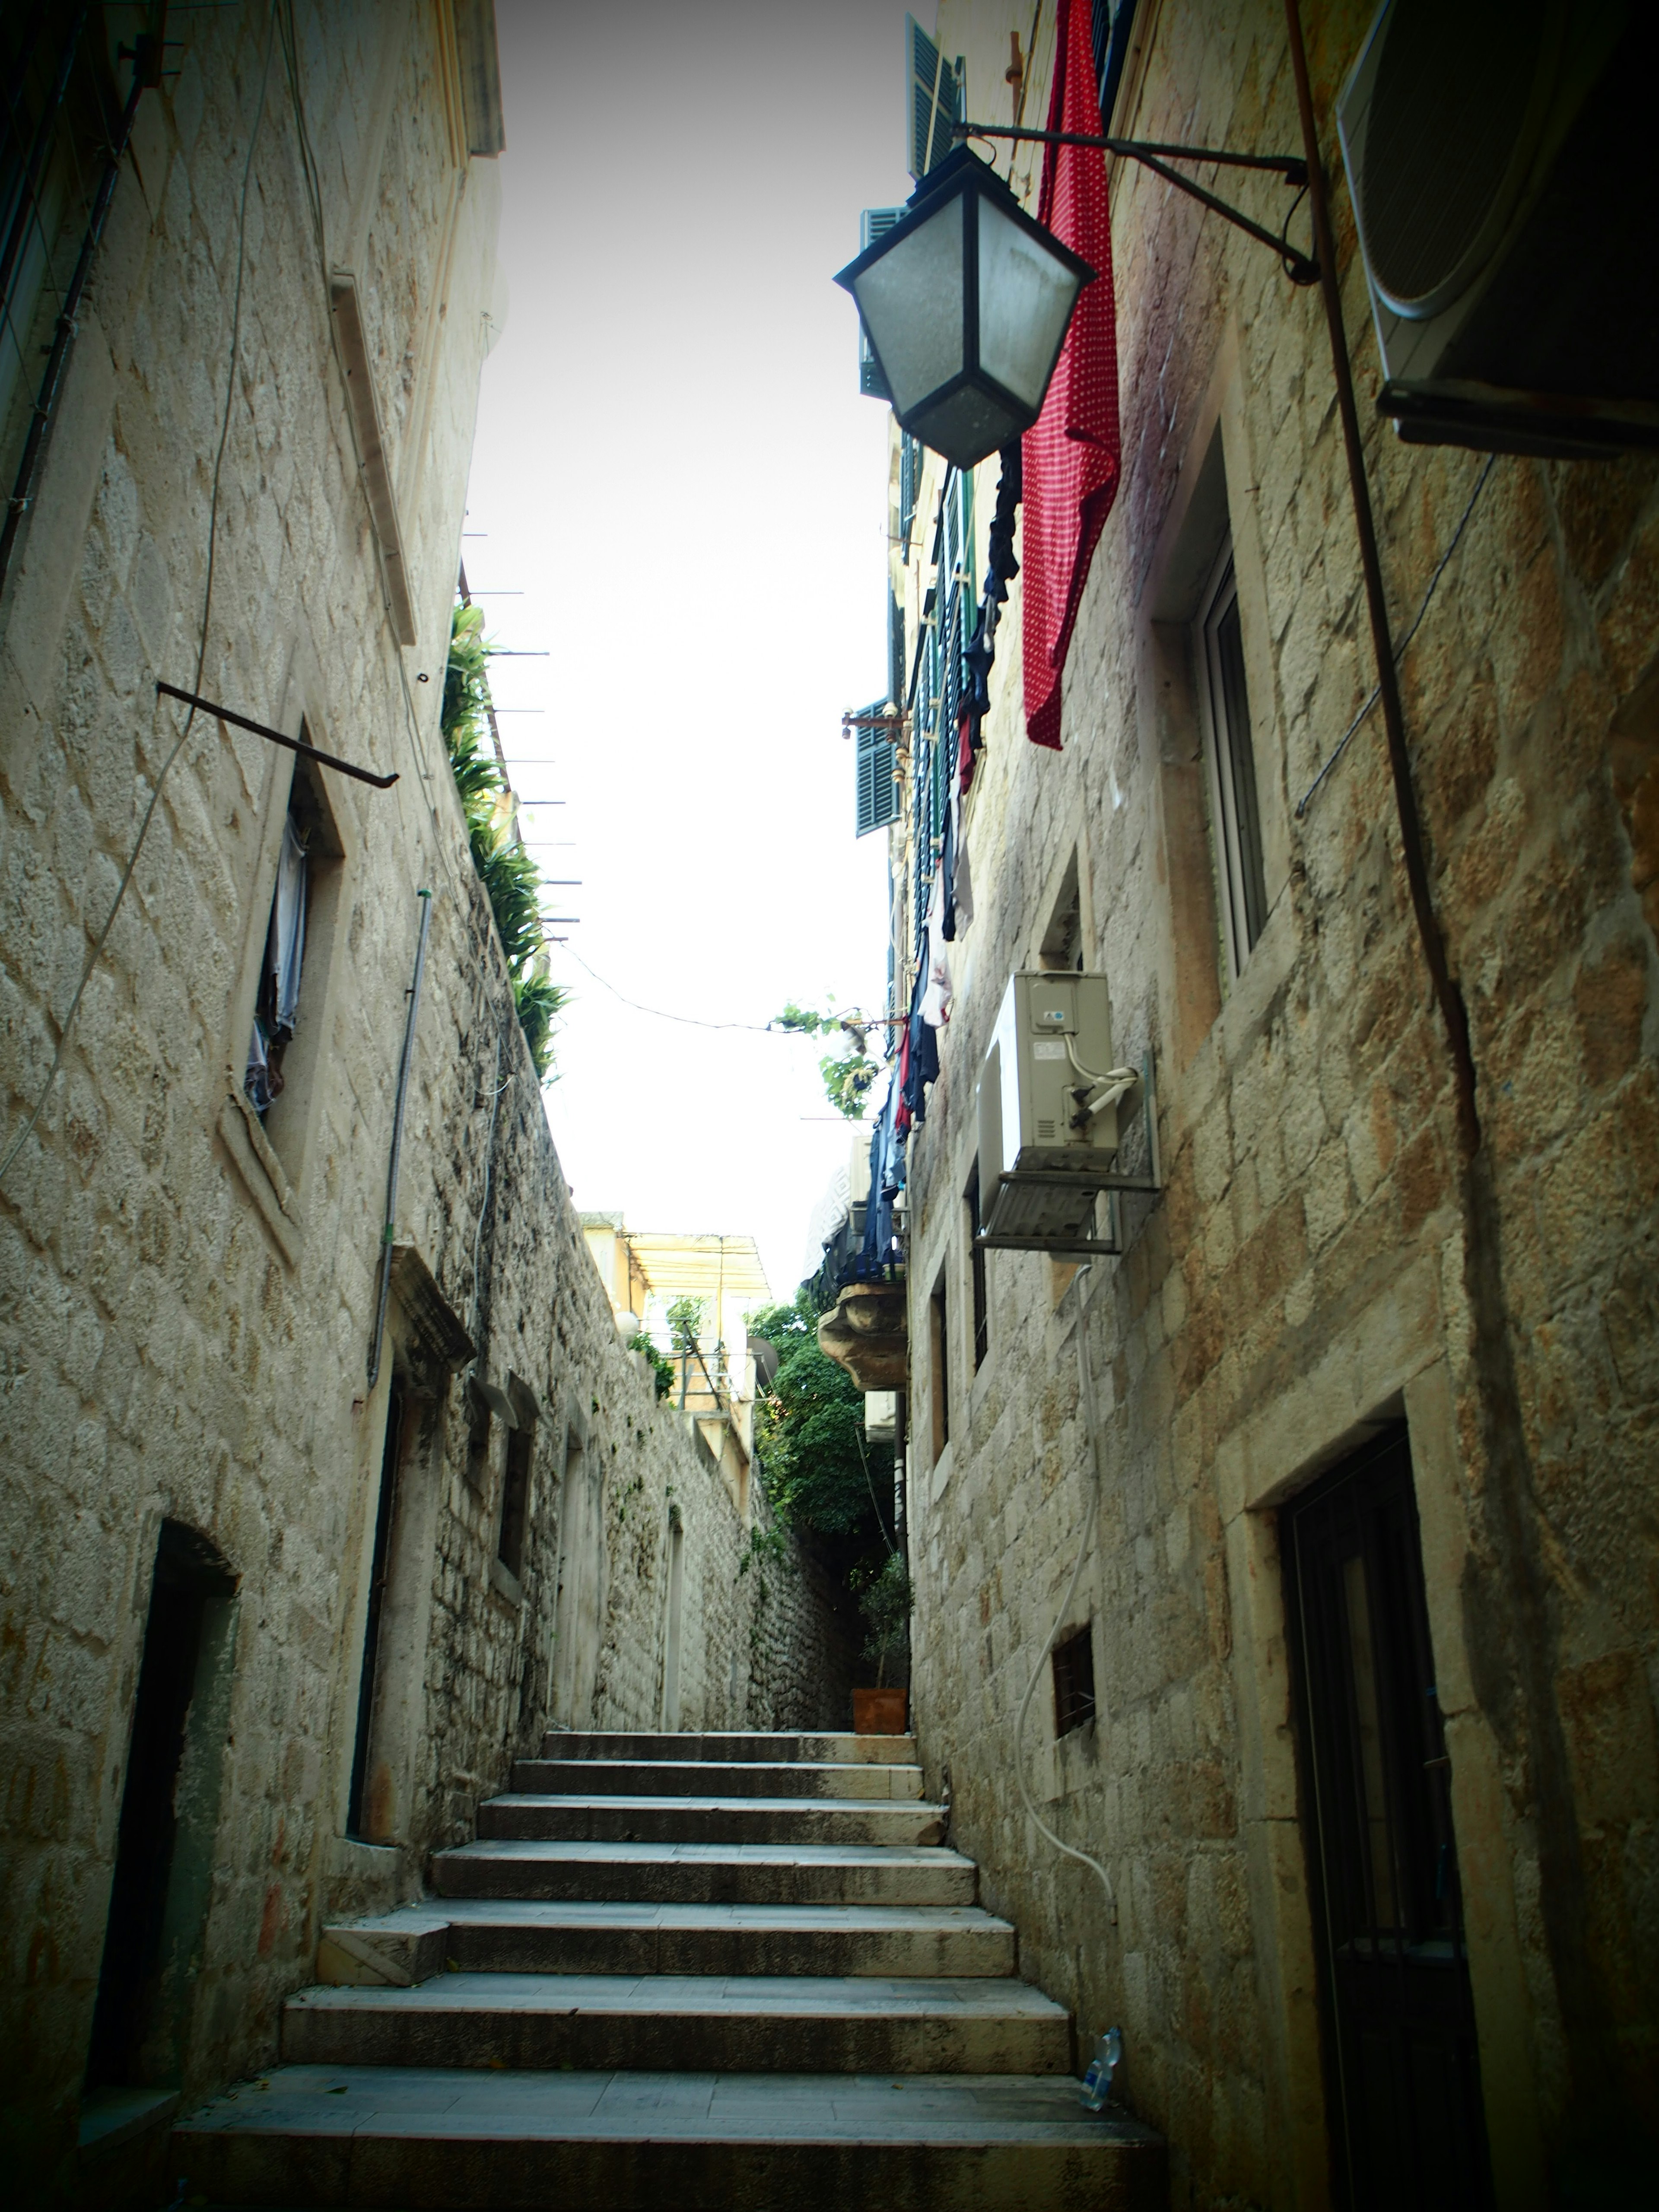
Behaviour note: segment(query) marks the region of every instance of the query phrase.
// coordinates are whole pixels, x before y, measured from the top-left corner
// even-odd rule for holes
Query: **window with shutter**
[[[860,720],[855,725],[856,752],[856,836],[861,836],[890,824],[896,818],[896,748],[890,726]],[[860,711],[860,717],[881,714],[888,703],[880,699]]]
[[[860,319],[859,331],[859,388],[861,394],[890,402],[891,398]],[[892,229],[906,212],[902,207],[865,209],[860,216],[860,252],[866,249]]]
[[[905,44],[908,120],[908,172],[919,181],[955,149],[950,126],[963,117],[961,71],[946,62],[938,47],[911,16],[906,15]]]
[[[922,450],[919,441],[906,432],[902,432],[900,449],[900,503],[899,532],[902,559],[908,564],[920,486]]]

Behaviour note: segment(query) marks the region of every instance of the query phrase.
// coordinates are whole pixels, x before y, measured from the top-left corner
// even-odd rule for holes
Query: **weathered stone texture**
[[[145,100],[79,331],[37,507],[0,622],[0,1066],[8,1146],[47,1075],[60,1025],[161,774],[167,782],[46,1103],[0,1199],[0,1633],[7,2154],[36,2203],[68,2169],[98,1976],[151,1573],[164,1518],[202,1533],[238,1579],[222,1724],[204,1752],[219,1796],[201,1844],[205,1909],[155,2072],[196,2094],[269,2060],[282,1998],[309,1977],[321,1917],[414,1893],[429,1849],[454,1841],[549,1722],[648,1728],[661,1716],[670,1505],[684,1528],[680,1711],[687,1727],[842,1725],[848,1652],[811,1565],[768,1534],[763,1500],[741,1513],[714,1460],[619,1342],[553,1149],[436,725],[467,465],[494,283],[495,173],[456,137],[447,9],[297,8],[297,100],[268,9],[183,15],[181,73]],[[318,770],[339,853],[319,860],[290,1086],[260,1131],[237,1097],[293,756],[246,736],[156,701],[160,678],[400,777],[386,793]],[[420,1301],[393,1297],[379,1381],[368,1384],[398,1068],[424,889],[434,895],[394,1227],[480,1350],[479,1370],[537,1411],[521,1571],[501,1569],[504,1436],[480,1449],[465,1392],[422,1340]],[[409,1401],[391,1583],[403,1667],[394,1750],[375,1767],[380,1845],[345,1838],[383,1435],[393,1378]],[[421,644],[394,646],[331,339],[325,271],[344,267],[363,298]],[[599,1504],[580,1563],[605,1601],[582,1628],[562,1625],[557,1602],[567,1451],[578,1441]],[[552,1713],[559,1634],[582,1640],[580,1705]],[[241,334],[216,507],[211,506],[240,282]],[[321,194],[319,242],[301,171],[301,116]],[[210,510],[218,524],[204,639]]]
[[[1403,669],[1406,714],[1438,902],[1470,1012],[1530,1489],[1498,1498],[1478,1407],[1492,1377],[1472,1337],[1450,1072],[1412,921],[1379,716],[1363,723],[1300,817],[1296,807],[1364,704],[1374,678],[1326,331],[1316,294],[1290,289],[1272,257],[1130,166],[1112,173],[1125,468],[1066,665],[1065,750],[1055,757],[1023,738],[1017,592],[1005,621],[969,823],[977,916],[958,953],[944,1073],[910,1160],[916,1717],[931,1785],[949,1764],[957,1837],[981,1862],[985,1902],[1017,1921],[1025,1969],[1094,2030],[1121,2020],[1134,2105],[1169,2135],[1178,2204],[1322,2204],[1328,2171],[1315,1966],[1273,1508],[1380,1418],[1408,1419],[1468,1919],[1487,2113],[1500,2201],[1528,2205],[1586,2125],[1650,2126],[1656,2094],[1651,1864],[1659,1780],[1654,1729],[1655,1256],[1659,1176],[1659,956],[1655,933],[1659,472],[1654,465],[1494,461]],[[1088,963],[1111,977],[1117,1057],[1156,1054],[1164,1194],[1125,1203],[1131,1247],[1077,1280],[1036,1255],[989,1253],[990,1356],[976,1375],[963,1329],[953,1337],[951,1442],[929,1465],[926,1298],[945,1266],[956,1320],[969,1310],[960,1205],[975,1141],[974,1084],[1009,969],[1034,963],[1065,855],[1079,851]],[[1218,424],[1239,578],[1270,916],[1237,981],[1217,984],[1215,912],[1165,577],[1194,479]],[[1300,141],[1281,11],[1264,0],[1222,11],[1167,0],[1144,10],[1146,60],[1115,127],[1149,138],[1289,151]],[[1329,133],[1343,295],[1397,638],[1406,631],[1486,465],[1480,454],[1403,447],[1373,413],[1377,365],[1351,214]],[[1075,1346],[1085,1306],[1105,1465],[1098,1531],[1066,1626],[1092,1620],[1100,1723],[1057,1743],[1045,1668],[1021,1747],[1013,1725],[1077,1556],[1091,1479]],[[994,10],[945,0],[941,43],[968,56],[970,113],[999,98],[1007,33]],[[1327,118],[1370,9],[1306,9],[1317,109]],[[1108,1865],[1117,1901],[1030,1829],[1012,1780],[1021,1756],[1047,1820]],[[1277,187],[1243,178],[1232,196],[1277,223]],[[1542,1652],[1543,1704],[1516,1681],[1519,1649]]]

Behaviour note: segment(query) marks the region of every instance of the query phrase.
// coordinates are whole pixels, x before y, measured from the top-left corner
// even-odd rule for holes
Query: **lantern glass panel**
[[[896,411],[902,415],[963,370],[963,204],[955,194],[937,214],[896,244],[853,283],[852,289],[884,373]]]
[[[1040,407],[1080,283],[1077,276],[987,197],[978,206],[980,368],[1036,413]]]

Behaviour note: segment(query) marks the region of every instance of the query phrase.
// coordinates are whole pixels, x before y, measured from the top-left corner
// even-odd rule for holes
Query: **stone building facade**
[[[501,121],[491,9],[465,0],[272,6],[172,15],[167,75],[139,98],[0,614],[0,1388],[4,2111],[0,2136],[20,2203],[118,2197],[123,2132],[271,2060],[281,2001],[311,1977],[321,1921],[417,1894],[428,1851],[472,1833],[474,1807],[546,1727],[714,1726],[830,1722],[846,1664],[808,1569],[733,1499],[709,1453],[621,1342],[561,1173],[438,725],[480,367],[503,312],[494,258]],[[303,957],[282,1091],[262,1116],[246,1080],[290,828],[306,847]],[[75,80],[118,112],[131,72],[93,9]],[[303,756],[156,693],[167,682],[316,749]],[[85,209],[63,216],[64,267],[79,247]],[[8,417],[8,482],[27,414]],[[367,784],[317,754],[398,780]]]
[[[1497,2204],[1623,2203],[1654,2156],[1657,1610],[1654,1576],[1659,1002],[1653,795],[1659,770],[1659,470],[1651,459],[1544,460],[1401,444],[1374,411],[1380,373],[1333,112],[1373,11],[1363,0],[1303,9],[1372,492],[1397,641],[1440,577],[1401,670],[1434,898],[1471,1023],[1482,1146],[1462,1164],[1450,1059],[1413,924],[1380,716],[1352,726],[1376,680],[1328,335],[1317,292],[1289,284],[1276,257],[1126,161],[1110,166],[1123,466],[1066,660],[1061,751],[1024,737],[1018,581],[999,632],[984,750],[964,809],[975,916],[949,951],[954,998],[927,1115],[908,1146],[909,1530],[915,1580],[914,1709],[931,1788],[949,1778],[956,1838],[981,1863],[985,1902],[1018,1923],[1024,1969],[1097,2030],[1122,2026],[1127,2094],[1169,2136],[1177,2205],[1306,2207],[1371,2200],[1351,2108],[1355,1942],[1339,1941],[1337,1844],[1321,1823],[1322,1700],[1346,1681],[1373,1882],[1389,1876],[1364,1605],[1396,1553],[1418,1711],[1400,1723],[1428,1778],[1403,1783],[1438,1839],[1425,1905],[1449,1991],[1466,1957],[1465,2012],[1430,2066],[1461,2081]],[[1121,1257],[973,1249],[978,1080],[1011,973],[1080,967],[1109,979],[1115,1059],[1154,1070],[1159,1196],[1121,1200]],[[1285,14],[1275,0],[1140,0],[1109,129],[1139,138],[1294,155],[1302,143]],[[998,481],[994,458],[964,487],[894,434],[890,534],[907,674],[952,591],[949,506],[970,504],[959,570],[976,597]],[[1231,910],[1212,674],[1226,613],[1261,848],[1254,910]],[[995,0],[942,0],[938,47],[964,64],[966,115],[1007,124],[1010,35],[1030,20]],[[901,994],[932,863],[907,814],[890,832]],[[1291,198],[1277,180],[1235,176],[1217,187],[1275,231]],[[1042,9],[1023,121],[1046,118],[1054,13]],[[1317,1533],[1353,1501],[1392,1520],[1370,1551]],[[1314,1600],[1355,1559],[1346,1595],[1346,1656],[1334,1652]],[[902,805],[928,769],[926,688],[907,737]],[[1045,1822],[1110,1877],[1054,1850],[1020,1804],[1020,1761]],[[1034,209],[1038,149],[1019,149],[1012,179]],[[1097,1518],[1066,1618],[1057,1620],[1097,1494]],[[1093,1374],[1093,1422],[1080,1401],[1079,1331]],[[1135,1097],[1123,1122],[1142,1172]]]

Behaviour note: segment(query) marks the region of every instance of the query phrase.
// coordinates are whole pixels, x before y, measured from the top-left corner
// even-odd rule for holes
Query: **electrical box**
[[[1659,447],[1659,321],[1652,271],[1652,9],[1616,0],[1481,9],[1384,0],[1338,102],[1337,118],[1385,378],[1376,404],[1406,441],[1538,455],[1595,455]]]
[[[1000,1174],[1042,1166],[1054,1152],[1097,1152],[1115,1158],[1118,1147],[1117,1105],[1113,1101],[1084,1121],[1083,1109],[1114,1066],[1109,986],[1103,975],[1024,970],[1010,978],[980,1083],[979,1121],[981,1189],[986,1191]]]
[[[1096,1194],[1118,1181],[1119,1107],[1124,1086],[1103,1081],[1115,1072],[1109,986],[1104,975],[1024,969],[1012,976],[981,1075],[977,1099],[981,1234],[996,1241],[1059,1249],[1080,1239],[1092,1249]]]

